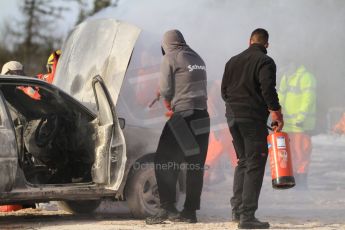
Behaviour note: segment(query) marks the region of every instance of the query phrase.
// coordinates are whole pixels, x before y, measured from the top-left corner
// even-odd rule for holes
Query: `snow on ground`
[[[270,174],[268,167],[264,180],[257,217],[260,219],[270,221],[272,229],[345,229],[345,137],[326,135],[313,136],[313,149],[309,180],[309,190],[298,190],[294,188],[286,190],[272,190]],[[237,224],[230,222],[230,209],[229,200],[231,195],[233,170],[228,164],[218,165],[218,169],[223,168],[224,175],[219,183],[206,184],[202,196],[202,207],[198,214],[200,223],[194,224],[169,223],[155,226],[147,226],[143,220],[136,220],[132,219],[124,202],[103,202],[97,213],[91,216],[73,215],[60,211],[21,210],[13,213],[0,213],[0,229],[30,229],[63,230],[71,229],[75,230],[98,229],[102,230],[119,229],[237,229]],[[179,202],[180,209],[183,202]]]

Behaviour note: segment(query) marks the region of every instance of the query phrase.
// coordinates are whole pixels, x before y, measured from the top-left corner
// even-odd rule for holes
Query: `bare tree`
[[[19,9],[23,16],[21,20],[2,21],[2,26],[0,46],[0,64],[2,64],[9,59],[17,60],[23,62],[29,74],[36,74],[44,69],[47,57],[54,50],[60,47],[62,43],[62,36],[61,31],[58,27],[60,18],[62,20],[63,12],[69,10],[69,7],[65,7],[66,3],[76,2],[79,7],[79,14],[77,20],[77,25],[88,17],[107,7],[116,7],[119,0],[94,0],[93,5],[89,5],[87,0],[23,0],[19,2]]]
[[[30,70],[36,69],[44,64],[44,63],[38,66],[37,59],[41,60],[45,60],[48,54],[54,49],[56,44],[61,42],[61,38],[55,30],[57,22],[62,16],[62,12],[68,10],[68,8],[56,4],[57,1],[49,0],[23,0],[20,5],[20,10],[24,17],[24,21],[20,22],[22,26],[12,32],[17,37],[19,37],[19,42],[15,44],[16,56],[23,61],[25,66]]]

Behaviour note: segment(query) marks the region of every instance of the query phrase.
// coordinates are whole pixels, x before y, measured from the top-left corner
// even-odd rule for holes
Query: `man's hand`
[[[277,132],[281,131],[282,130],[284,125],[283,114],[282,115],[281,110],[275,111],[270,110],[270,112],[272,123],[271,125],[274,131]]]
[[[164,99],[163,102],[164,105],[168,111],[165,113],[165,116],[169,118],[173,115],[173,112],[171,106],[171,102]]]
[[[166,112],[165,115],[166,117],[171,118],[172,117],[174,112],[171,110],[170,110]]]
[[[164,105],[168,110],[172,110],[171,107],[171,102],[168,101],[164,99],[163,101]]]
[[[165,114],[166,117],[170,118],[173,114],[173,112],[171,106],[171,102],[165,99],[164,98],[163,103],[164,105],[168,111]],[[159,89],[156,93],[156,99],[159,100],[161,96],[160,93]]]

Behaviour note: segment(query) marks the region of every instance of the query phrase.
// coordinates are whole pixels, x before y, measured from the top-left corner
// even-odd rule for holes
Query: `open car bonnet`
[[[64,43],[62,50],[53,84],[59,87],[92,110],[96,110],[95,98],[92,89],[92,80],[95,75],[100,75],[104,81],[111,95],[114,105],[116,105],[120,91],[131,56],[133,50],[137,39],[140,33],[140,29],[130,24],[112,19],[93,19],[82,23],[72,31]]]

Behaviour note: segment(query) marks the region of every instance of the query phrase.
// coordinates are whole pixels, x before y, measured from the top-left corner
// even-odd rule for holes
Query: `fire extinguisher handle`
[[[275,126],[276,128],[278,126],[278,122],[277,121],[273,121],[271,124],[271,129],[269,129],[275,132]]]
[[[278,126],[278,122],[276,121],[275,121],[271,123],[271,127]]]
[[[268,130],[273,131],[273,128],[268,125],[267,124],[267,129],[270,129]]]

